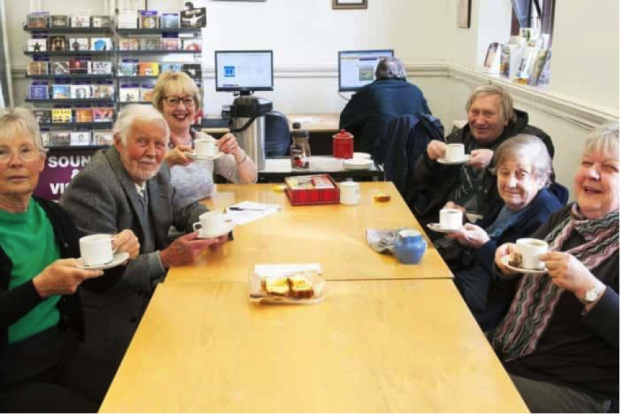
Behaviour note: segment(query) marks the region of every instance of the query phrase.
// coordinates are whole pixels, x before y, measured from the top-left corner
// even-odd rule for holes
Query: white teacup
[[[113,259],[112,236],[107,234],[96,234],[83,237],[79,241],[81,258],[86,266],[96,266],[105,264],[111,262]]]
[[[212,139],[201,139],[194,141],[194,145],[195,155],[201,157],[212,157],[216,155],[217,151],[216,141]]]
[[[361,195],[360,192],[360,187],[359,183],[351,181],[344,181],[339,184],[340,192],[340,203],[347,205],[354,205],[359,203]]]
[[[516,241],[516,252],[521,255],[521,263],[520,267],[525,269],[540,270],[545,268],[544,262],[540,261],[538,257],[543,254],[547,253],[548,249],[548,243],[542,240],[531,238],[523,238]]]
[[[216,237],[220,235],[226,231],[226,223],[222,211],[212,211],[204,213],[199,216],[199,222],[193,223],[193,229],[199,231],[199,237],[204,238]]]
[[[462,226],[463,218],[463,214],[461,210],[457,209],[451,209],[448,208],[440,210],[440,227],[450,230],[459,230]]]
[[[447,144],[445,151],[445,159],[449,161],[458,161],[464,158],[465,154],[464,145],[456,143],[457,144]]]

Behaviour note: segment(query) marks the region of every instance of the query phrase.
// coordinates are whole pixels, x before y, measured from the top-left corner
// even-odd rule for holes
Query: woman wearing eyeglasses
[[[192,130],[191,126],[200,112],[200,90],[192,79],[186,73],[169,71],[163,73],[156,83],[153,95],[153,104],[164,116],[170,128],[171,133],[170,138],[172,148],[167,154],[165,160],[171,170],[171,181],[183,203],[190,203],[210,196],[213,190],[213,174],[216,173],[234,183],[248,184],[256,182],[257,176],[257,169],[255,164],[239,145],[234,135],[229,132],[217,141],[218,150],[226,155],[210,160],[193,160],[186,155],[192,151],[194,139],[215,139],[199,131]]]

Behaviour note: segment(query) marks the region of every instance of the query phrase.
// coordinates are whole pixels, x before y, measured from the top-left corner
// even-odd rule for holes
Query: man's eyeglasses
[[[6,148],[0,148],[0,163],[7,163],[12,159],[14,155],[19,155],[22,161],[27,162],[35,160],[39,155],[40,157],[40,152],[36,148],[32,147],[23,147],[18,150],[17,154],[13,153],[13,152]]]
[[[190,97],[181,98],[179,97],[174,97],[170,96],[164,98],[167,104],[172,107],[178,107],[181,102],[182,102],[185,107],[193,107],[195,104],[194,99]]]

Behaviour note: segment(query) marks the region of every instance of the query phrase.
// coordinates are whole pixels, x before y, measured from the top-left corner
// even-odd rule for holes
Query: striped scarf
[[[502,354],[506,361],[526,356],[534,352],[538,342],[545,331],[553,315],[556,306],[564,290],[553,284],[550,277],[538,275],[525,274],[521,279],[514,299],[507,314],[495,331],[492,341],[493,347]],[[569,216],[555,227],[545,238],[551,251],[561,251],[562,246],[574,230],[585,239],[585,243],[566,251],[579,260],[591,271],[614,254],[619,249],[619,216],[618,209],[601,218],[589,220],[582,216],[575,202]]]

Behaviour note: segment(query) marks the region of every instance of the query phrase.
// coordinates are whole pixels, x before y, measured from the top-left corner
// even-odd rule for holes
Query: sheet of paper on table
[[[323,273],[322,272],[321,265],[318,263],[311,263],[307,264],[259,264],[255,265],[254,271],[256,275],[263,278],[268,277],[281,277],[295,272],[304,271],[308,270],[315,271],[319,274]]]
[[[232,220],[237,225],[243,225],[270,215],[275,213],[281,209],[281,206],[276,204],[270,204],[247,201],[244,201],[230,206],[226,208],[226,218]]]

